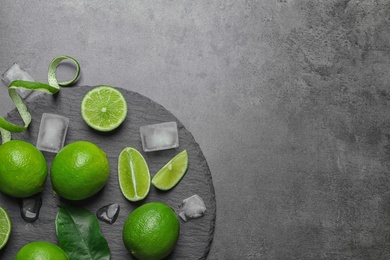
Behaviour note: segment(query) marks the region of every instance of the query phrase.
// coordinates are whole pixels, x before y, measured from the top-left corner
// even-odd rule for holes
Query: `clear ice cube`
[[[23,198],[21,203],[20,212],[23,219],[27,222],[31,223],[37,220],[39,216],[40,209],[42,205],[42,199],[40,195],[39,194],[31,197]]]
[[[14,63],[8,70],[4,72],[2,76],[2,80],[8,88],[12,81],[17,80],[35,81],[30,74],[29,74],[24,70],[20,67],[18,63]],[[17,91],[22,98],[23,99],[24,99],[32,92],[31,90],[21,89],[17,89]]]
[[[175,122],[167,122],[163,123],[155,124],[143,126],[140,127],[140,132],[142,145],[144,152],[156,151],[169,149],[178,147],[179,145],[177,123]]]
[[[199,195],[196,194],[184,200],[180,206],[180,211],[179,215],[185,222],[189,219],[191,219],[198,218],[203,216],[205,211],[206,211],[206,207],[203,200]]]
[[[99,208],[96,214],[98,219],[99,219],[109,224],[113,224],[117,219],[118,215],[119,215],[120,207],[117,203],[113,203]]]
[[[43,113],[41,120],[38,136],[36,147],[40,150],[50,152],[57,153],[63,148],[66,136],[69,123],[69,119],[63,116],[52,114],[47,113]]]

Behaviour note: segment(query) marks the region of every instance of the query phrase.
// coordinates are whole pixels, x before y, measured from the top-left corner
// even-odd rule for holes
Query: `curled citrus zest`
[[[59,86],[67,86],[74,83],[78,78],[80,74],[80,66],[78,62],[73,58],[69,56],[59,56],[55,58],[54,58],[50,64],[49,66],[48,73],[48,81],[49,85],[59,88]],[[64,60],[69,60],[73,62],[76,66],[76,73],[73,79],[68,81],[62,82],[58,82],[56,76],[56,72],[58,65]]]
[[[11,99],[14,103],[23,121],[24,125],[22,126],[11,123],[6,120],[2,117],[0,117],[0,132],[2,139],[2,143],[5,143],[11,140],[11,133],[14,132],[19,133],[25,131],[28,127],[31,122],[31,116],[27,108],[22,99],[19,95],[16,90],[21,89],[39,91],[51,94],[55,94],[60,90],[60,86],[67,86],[74,83],[78,79],[80,72],[80,66],[78,62],[73,58],[68,56],[59,56],[54,58],[50,64],[48,70],[48,84],[37,82],[18,80],[11,82],[8,88],[8,92]],[[70,60],[75,63],[76,67],[76,73],[75,77],[71,80],[64,82],[58,82],[57,80],[56,71],[59,64],[66,59]]]

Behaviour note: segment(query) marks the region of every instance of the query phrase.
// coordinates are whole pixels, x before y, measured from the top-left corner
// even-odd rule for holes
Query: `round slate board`
[[[32,223],[27,223],[21,218],[19,209],[20,199],[16,199],[0,193],[0,205],[6,209],[10,216],[13,225],[12,233],[7,245],[0,252],[0,259],[13,259],[17,252],[24,244],[34,241],[40,240],[58,243],[55,231],[55,219],[60,204],[70,204],[83,207],[94,213],[101,207],[113,203],[117,203],[121,206],[118,220],[113,224],[109,224],[99,221],[102,232],[109,244],[112,260],[129,259],[135,259],[126,250],[122,241],[122,227],[128,215],[136,208],[145,203],[154,201],[163,202],[170,206],[178,213],[182,200],[195,194],[199,195],[205,202],[207,210],[203,217],[185,222],[180,219],[180,235],[177,245],[172,253],[167,259],[205,259],[209,251],[213,236],[216,214],[216,205],[214,189],[210,170],[201,150],[191,134],[176,117],[160,105],[142,95],[128,90],[120,89],[128,102],[128,116],[122,125],[111,133],[100,133],[87,126],[80,115],[80,105],[83,97],[92,87],[86,86],[62,88],[57,95],[42,94],[26,104],[32,116],[32,122],[27,131],[19,134],[13,134],[13,139],[26,140],[35,145],[41,119],[42,113],[51,113],[68,117],[70,121],[65,145],[78,140],[86,140],[96,144],[106,152],[111,168],[109,181],[100,192],[91,198],[84,201],[74,202],[64,200],[54,195],[49,177],[42,195],[43,202],[39,219]],[[187,172],[179,184],[170,191],[162,192],[151,186],[150,192],[144,200],[136,203],[127,201],[123,196],[119,187],[117,173],[117,159],[121,151],[128,146],[134,147],[144,155],[150,169],[151,177],[163,166],[180,151],[187,149],[189,157],[189,164]],[[143,152],[139,132],[139,126],[165,122],[176,121],[178,125],[179,139],[179,148],[147,153]],[[7,119],[12,122],[22,124],[19,114],[14,110],[7,115]],[[49,170],[55,154],[43,152],[48,164]]]

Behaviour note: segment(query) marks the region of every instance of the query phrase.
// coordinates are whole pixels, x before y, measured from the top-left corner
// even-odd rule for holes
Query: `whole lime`
[[[52,260],[67,260],[69,259],[66,253],[58,246],[54,244],[48,242],[40,241],[35,241],[37,242],[32,242],[25,245],[19,250],[14,260],[35,260],[39,259]]]
[[[102,189],[108,180],[110,169],[109,163],[105,152],[96,145],[90,142],[84,141],[76,141],[63,147],[53,160],[50,171],[50,176],[53,189],[58,195],[66,199],[73,200],[82,200],[92,196]]]
[[[0,146],[0,191],[14,197],[28,197],[40,192],[43,190],[45,182],[47,178],[48,172],[46,160],[42,153],[34,146],[30,143],[19,140],[12,140],[5,143]]]
[[[123,232],[123,239],[126,249],[139,259],[162,259],[170,254],[173,250],[179,237],[180,229],[180,225],[175,212],[168,205],[157,202],[150,202],[139,207],[132,212],[128,217],[124,225]]]

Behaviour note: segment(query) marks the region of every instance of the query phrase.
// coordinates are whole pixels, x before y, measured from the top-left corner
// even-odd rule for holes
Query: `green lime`
[[[52,163],[50,171],[51,181],[54,191],[61,197],[71,200],[80,200],[88,198],[95,194],[104,187],[109,177],[110,167],[105,152],[96,145],[90,142],[84,141],[78,141],[67,145],[61,149],[59,153],[55,157]]]
[[[118,161],[118,176],[120,188],[125,198],[131,201],[137,201],[141,200],[145,198],[149,192],[150,186],[150,175],[148,166],[143,156],[135,149],[131,147],[127,147],[122,150],[119,156]]]
[[[180,225],[176,214],[172,208],[165,204],[157,202],[152,202],[143,205],[134,210],[128,217],[123,228],[123,239],[126,249],[139,259],[162,259],[170,254],[173,250],[178,240],[180,231]]]
[[[94,129],[99,131],[106,132],[113,130],[119,126],[125,119],[127,115],[127,103],[124,97],[120,91],[110,86],[100,86],[94,88],[88,92],[87,92],[82,101],[81,106],[81,114],[83,118],[88,125]]]
[[[35,260],[39,259],[46,260],[67,260],[69,259],[66,253],[58,246],[54,244],[48,242],[40,241],[35,241],[37,242],[32,242],[25,245],[19,250],[14,260]]]
[[[30,143],[19,140],[12,140],[5,143],[0,146],[0,191],[14,197],[28,197],[40,192],[43,190],[45,182],[47,178],[48,172],[46,160],[42,153],[34,146]]]
[[[5,210],[1,206],[0,209],[0,250],[7,244],[9,237],[11,233],[12,225],[9,216]]]
[[[186,172],[188,165],[188,154],[186,150],[184,150],[178,154],[173,158],[164,166],[156,173],[152,180],[152,184],[157,188],[161,190],[168,190],[174,187],[182,178]]]

